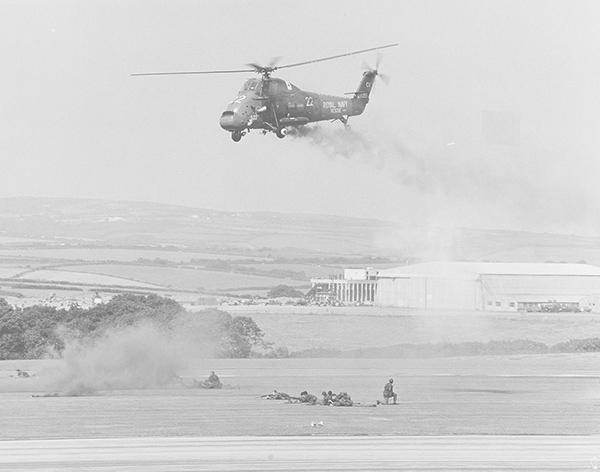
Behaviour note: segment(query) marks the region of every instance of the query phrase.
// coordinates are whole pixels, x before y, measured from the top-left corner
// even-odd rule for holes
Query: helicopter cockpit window
[[[256,88],[259,82],[257,79],[248,79],[244,84],[241,90],[241,92],[250,92],[255,91]]]

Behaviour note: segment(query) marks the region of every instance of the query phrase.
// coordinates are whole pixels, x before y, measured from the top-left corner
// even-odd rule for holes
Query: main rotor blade
[[[255,72],[255,69],[245,69],[241,70],[227,70],[205,71],[195,71],[173,72],[163,72],[141,73],[136,73],[130,75],[132,76],[146,76],[169,75],[186,75],[209,74],[219,74],[238,73]]]
[[[398,43],[393,44],[372,48],[353,52],[337,55],[319,59],[301,62],[277,67],[277,69],[281,69],[294,67],[309,64],[325,61],[358,54],[387,48],[398,46]]]
[[[272,58],[267,67],[275,67],[278,62],[284,57],[282,56],[276,56]]]
[[[139,73],[132,73],[131,76],[150,76],[173,75],[194,75],[217,74],[244,73],[255,72],[266,68],[253,63],[251,64],[246,64],[254,69],[226,70],[202,71],[161,72]],[[363,53],[392,47],[398,46],[398,43],[388,45],[342,54],[319,59],[295,63],[277,67],[275,65],[280,59],[280,57],[276,57],[271,60],[270,64],[267,68],[275,70],[310,64],[339,58]]]
[[[256,63],[249,63],[244,65],[246,65],[254,68],[255,71],[260,71],[268,69],[272,69],[274,70],[278,68],[274,66],[281,60],[282,56],[275,56],[277,57],[273,57],[267,66],[262,66]]]

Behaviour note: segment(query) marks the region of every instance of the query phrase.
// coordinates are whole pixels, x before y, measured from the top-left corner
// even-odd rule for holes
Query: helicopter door
[[[271,99],[272,106],[274,111],[278,117],[283,117],[288,113],[286,101],[284,98],[285,96],[285,91],[281,85],[277,80],[272,80],[269,84],[269,96]]]
[[[304,116],[306,113],[306,102],[303,96],[299,94],[294,93],[288,97],[288,108],[290,116]]]

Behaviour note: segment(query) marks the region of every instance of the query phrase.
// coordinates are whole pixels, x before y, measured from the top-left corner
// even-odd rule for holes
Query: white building
[[[600,268],[583,264],[541,263],[438,262],[431,262],[378,271],[377,278],[378,283],[375,299],[376,305],[415,308],[479,310],[492,311],[511,311],[546,303],[555,303],[569,305],[577,304],[581,307],[595,308],[600,290]]]
[[[376,278],[377,271],[371,268],[365,269],[345,269],[343,276],[338,276],[326,278],[311,279],[312,287],[307,296],[322,302],[330,302],[372,304],[375,300],[378,282]]]

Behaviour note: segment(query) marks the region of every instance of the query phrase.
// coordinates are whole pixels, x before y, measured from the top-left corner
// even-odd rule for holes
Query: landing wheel
[[[238,142],[242,139],[243,135],[243,133],[239,131],[234,131],[231,133],[231,137],[234,142]]]
[[[286,127],[279,127],[275,132],[278,138],[282,139],[283,138],[288,134],[288,131]]]

